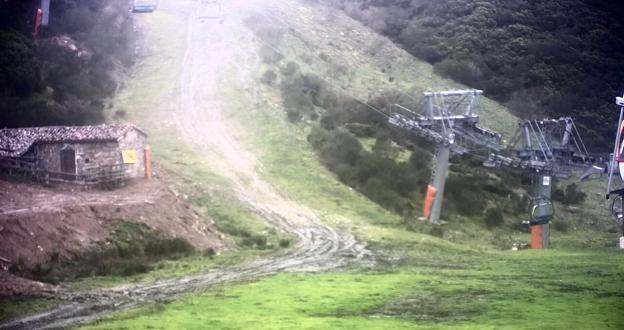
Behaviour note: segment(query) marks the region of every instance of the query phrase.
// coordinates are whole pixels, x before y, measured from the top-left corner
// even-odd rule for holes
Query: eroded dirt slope
[[[169,237],[180,237],[186,239],[198,250],[213,249],[218,251],[226,248],[226,244],[221,240],[222,235],[215,230],[210,220],[202,217],[186,202],[177,196],[165,185],[157,180],[140,180],[120,189],[108,191],[71,191],[66,188],[61,190],[28,184],[22,184],[0,181],[0,256],[5,267],[12,263],[19,262],[29,268],[46,262],[53,256],[63,258],[72,258],[76,252],[86,250],[97,242],[105,240],[116,223],[123,221],[142,223],[161,232]],[[0,296],[32,293],[33,286],[24,286],[25,292],[16,288],[9,290],[0,290]]]

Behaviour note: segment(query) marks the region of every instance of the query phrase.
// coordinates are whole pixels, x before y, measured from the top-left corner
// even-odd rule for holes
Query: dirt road
[[[0,328],[42,329],[73,326],[92,322],[110,313],[151,303],[174,300],[184,294],[203,291],[220,284],[254,279],[283,272],[316,272],[334,269],[354,263],[368,261],[370,254],[363,243],[359,242],[349,233],[342,232],[324,224],[313,211],[288,198],[262,179],[260,175],[261,163],[236,139],[235,130],[222,120],[223,105],[218,93],[217,84],[224,69],[234,64],[235,52],[240,51],[242,47],[228,31],[231,24],[240,24],[240,17],[253,10],[267,10],[257,1],[235,0],[224,5],[225,20],[223,24],[213,20],[202,22],[196,18],[196,10],[179,14],[188,16],[186,50],[182,63],[181,95],[175,117],[180,133],[190,142],[200,147],[211,167],[230,181],[235,194],[250,210],[262,216],[268,223],[296,238],[297,244],[290,250],[266,259],[235,267],[213,270],[207,273],[195,276],[158,282],[150,285],[136,285],[85,293],[66,293],[64,298],[71,303],[44,313],[2,324]],[[246,66],[255,64],[251,55],[247,63],[236,63],[240,83],[244,84],[248,93],[239,97],[257,97]],[[162,1],[158,10],[169,11],[180,10],[170,1]]]

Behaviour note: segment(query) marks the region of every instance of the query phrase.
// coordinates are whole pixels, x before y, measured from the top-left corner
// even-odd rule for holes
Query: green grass
[[[145,273],[128,276],[94,276],[67,283],[65,285],[78,291],[112,287],[127,283],[141,284],[142,283],[152,283],[161,280],[176,278],[202,273],[211,269],[235,265],[253,260],[263,255],[269,254],[272,251],[261,251],[246,249],[242,249],[215,256],[211,258],[203,255],[197,255],[176,259],[162,260],[153,264],[152,270]]]
[[[256,87],[262,101],[259,105],[243,96],[248,92],[234,80],[226,78],[221,86],[227,107],[227,118],[248,129],[244,141],[258,156],[263,166],[263,177],[291,197],[316,210],[327,223],[351,231],[370,242],[380,258],[378,266],[372,269],[322,274],[283,274],[250,283],[228,285],[204,294],[191,295],[170,304],[158,304],[114,315],[87,328],[102,329],[138,328],[291,329],[612,329],[624,327],[622,312],[624,305],[624,256],[606,245],[610,234],[591,230],[590,225],[596,216],[588,211],[576,212],[560,210],[562,218],[573,217],[586,231],[574,231],[563,236],[553,231],[553,251],[493,251],[490,232],[481,237],[481,228],[471,219],[463,219],[465,232],[451,241],[407,230],[402,218],[379,207],[360,194],[341,184],[319,161],[306,140],[309,126],[291,124],[286,121],[277,91],[269,87]],[[335,77],[337,82],[364,99],[391,74],[403,89],[419,90],[463,87],[435,76],[429,65],[406,57],[397,58],[380,56],[362,58],[348,75]],[[157,135],[153,144],[159,146],[157,154],[172,171],[179,171],[182,180],[202,191],[210,191],[204,182],[223,184],[192,155],[193,147],[177,152],[172,128],[164,129],[147,121],[146,128]],[[232,221],[236,228],[253,227],[255,232],[265,230],[252,218],[245,211],[228,200],[208,200],[198,194],[190,197],[225,226]],[[304,71],[319,72],[326,70],[315,57],[304,61],[306,40],[287,36],[284,52],[298,61]],[[484,100],[486,125],[511,134],[516,120],[494,102]],[[183,33],[171,28],[174,24],[154,16],[154,36],[166,31],[177,34]],[[352,51],[322,48],[334,58],[361,56]],[[149,276],[176,276],[189,273],[175,266]],[[501,233],[525,241],[529,241],[526,233]],[[229,32],[249,38],[249,31],[243,28]],[[189,259],[188,267],[199,270],[202,264]],[[144,86],[146,92],[161,89],[162,85]],[[141,121],[145,110],[136,109],[137,118]],[[266,66],[252,72],[259,78]],[[398,63],[387,70],[388,60]],[[171,263],[184,265],[186,258]],[[592,239],[592,244],[584,245],[579,242]],[[312,9],[301,9],[309,17]],[[178,78],[172,66],[170,74]]]
[[[58,304],[56,301],[39,298],[17,298],[15,299],[10,299],[0,300],[0,321],[8,320],[26,315],[28,313],[33,313],[46,310],[51,308]]]
[[[614,252],[550,252],[522,251],[518,252],[463,254],[455,256],[444,253],[423,255],[418,252],[406,252],[399,266],[382,268],[362,273],[332,273],[317,275],[280,275],[253,283],[227,286],[207,294],[190,296],[174,303],[147,307],[113,316],[88,329],[157,328],[270,329],[556,329],[616,329],[624,326],[624,291],[622,255]]]
[[[261,105],[262,111],[248,111],[254,108],[253,101],[240,95],[245,95],[249,92],[235,80],[236,75],[232,72],[221,83],[223,96],[226,100],[228,119],[245,128],[246,135],[242,136],[245,143],[260,159],[263,168],[262,177],[287,193],[292,198],[316,210],[324,221],[332,225],[351,231],[364,240],[371,242],[387,244],[408,244],[426,242],[436,245],[448,246],[453,245],[446,241],[420,233],[406,231],[405,221],[417,222],[417,219],[405,219],[401,216],[387,211],[358,192],[342,184],[320,161],[306,138],[311,127],[304,124],[293,124],[287,121],[280,103],[279,90],[256,83],[255,91],[260,99],[268,100]],[[489,239],[484,241],[481,227],[469,220],[460,225],[468,234],[460,238],[462,245],[467,243],[476,248],[491,246]],[[260,77],[263,71],[250,68],[256,77]],[[251,32],[242,29],[231,32],[245,35]],[[428,232],[426,227],[419,231]],[[247,62],[240,58],[239,63]]]
[[[311,126],[305,123],[293,124],[286,120],[278,88],[258,83],[243,88],[231,73],[221,83],[230,120],[245,128],[244,142],[258,155],[263,165],[265,179],[287,192],[290,196],[319,211],[324,221],[356,233],[360,237],[372,242],[406,244],[423,239],[433,241],[418,234],[405,232],[405,221],[414,221],[386,211],[357,192],[344,186],[320,162],[306,139]],[[286,31],[280,42],[274,44],[285,56],[280,65],[293,61],[298,63],[303,72],[310,72],[326,77],[334,88],[345,91],[364,100],[384,88],[399,88],[410,95],[430,89],[465,87],[436,75],[429,64],[416,60],[400,50],[389,46],[386,40],[374,55],[361,53],[362,49],[370,48],[381,39],[361,31],[353,40],[342,37],[340,46],[327,41],[325,35],[338,37],[349,28],[360,24],[347,18],[320,15],[325,10],[314,6],[301,6],[297,8],[303,20],[294,19],[287,21],[297,32],[315,30],[314,34],[290,33],[280,19],[275,25]],[[609,240],[610,235],[607,231],[613,221],[603,212],[596,214],[597,205],[604,210],[605,204],[595,193],[602,190],[603,182],[588,182],[581,186],[592,195],[577,211],[558,205],[556,222],[569,224],[570,228],[582,229],[566,233],[553,231],[554,247],[575,247],[580,242],[585,246],[597,246]],[[529,242],[528,229],[520,231],[506,226],[492,232],[483,230],[482,219],[457,216],[445,230],[459,232],[461,235],[444,235],[453,241],[463,245],[480,248],[496,246],[510,248],[506,242],[513,240]],[[517,119],[498,103],[482,98],[484,126],[499,130],[507,138],[515,132]],[[244,26],[230,32],[245,40],[251,38],[255,26]],[[338,75],[331,67],[336,62],[349,64],[349,69]],[[267,66],[248,68],[256,79],[260,78]],[[313,17],[328,17],[333,24],[318,25]],[[260,101],[253,101],[241,95],[248,95],[251,87]],[[528,217],[523,214],[507,220],[507,223],[518,222]],[[371,148],[373,141],[364,139],[364,148]],[[320,59],[319,53],[329,54],[329,61]],[[244,59],[249,54],[241,54],[238,63],[248,63]],[[392,84],[386,79],[388,75],[395,78]],[[255,49],[260,48],[265,42],[257,42]],[[277,67],[272,67],[276,73],[280,71]],[[285,1],[292,6],[293,1]]]

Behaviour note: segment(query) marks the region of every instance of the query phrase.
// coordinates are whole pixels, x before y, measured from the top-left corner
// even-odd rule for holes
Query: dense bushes
[[[498,207],[493,207],[495,208],[491,208],[486,211],[484,219],[485,223],[488,228],[493,228],[502,225],[504,221],[502,209]]]
[[[280,69],[280,90],[288,119],[294,123],[304,119],[318,122],[309,133],[308,140],[324,164],[345,184],[357,190],[386,209],[410,218],[420,216],[425,189],[430,180],[431,172],[432,147],[423,141],[410,141],[409,149],[411,153],[408,159],[399,157],[406,150],[393,141],[402,139],[387,128],[384,117],[378,112],[372,110],[365,104],[332,89],[326,81],[312,74],[300,72],[297,65],[291,62]],[[503,218],[503,213],[516,214],[520,208],[525,211],[527,201],[501,183],[501,177],[483,174],[479,162],[473,163],[464,159],[456,158],[455,172],[448,177],[444,217],[449,218],[454,214],[478,218],[486,216],[486,226],[493,227],[501,224],[498,220]],[[405,94],[398,91],[387,91],[370,99],[366,103],[384,111],[389,111],[392,104],[399,103],[414,107],[413,100],[405,99]],[[494,207],[498,214],[483,214],[490,204],[499,205]],[[375,140],[369,148],[365,148],[361,142],[362,138]],[[508,181],[513,185],[521,184],[512,176]]]
[[[429,179],[431,169],[427,166],[421,166],[432,156],[427,152],[421,149],[415,150],[409,160],[402,162],[390,157],[387,149],[392,147],[384,137],[378,137],[372,151],[365,150],[357,138],[344,129],[327,130],[316,126],[311,132],[308,139],[328,168],[334,172],[342,182],[357,189],[369,198],[386,208],[400,214],[414,214],[415,210],[414,201],[421,201],[422,191]]]
[[[115,92],[119,83],[119,73],[134,63],[134,53],[132,17],[128,11],[129,1],[125,0],[102,1],[92,0],[85,1],[66,0],[51,2],[53,17],[36,42],[32,41],[31,33],[36,9],[36,2],[9,1],[0,3],[0,79],[0,127],[12,127],[50,125],[74,125],[103,122],[107,99]]]
[[[567,205],[576,205],[580,204],[584,202],[586,198],[586,194],[580,190],[576,183],[573,183],[567,186],[566,186],[565,190],[559,189],[555,189],[552,194],[552,199]]]
[[[37,57],[34,43],[27,37],[15,31],[0,31],[0,44],[3,50],[0,54],[0,89],[11,95],[20,96],[28,95],[37,90],[39,87],[40,63]]]
[[[287,76],[281,81],[280,88],[284,105],[290,121],[295,122],[304,118],[317,119],[319,115],[318,109],[329,108],[337,102],[337,97],[329,87],[326,82],[317,76],[312,74],[292,73],[292,76]],[[290,71],[294,70],[291,65],[291,69],[286,69],[286,71]]]
[[[54,282],[88,276],[104,276],[108,275],[127,276],[146,272],[152,269],[152,263],[165,258],[177,258],[195,253],[194,247],[185,239],[167,237],[143,224],[128,222],[120,222],[116,226],[111,235],[106,241],[91,249],[83,252],[77,251],[75,257],[68,259],[62,259],[55,253],[47,263],[37,265],[32,268],[27,268],[24,262],[18,262],[12,267],[11,271],[20,275],[43,281]]]
[[[277,78],[277,74],[272,70],[269,69],[262,74],[261,80],[264,84],[271,85],[274,83]]]
[[[619,41],[624,29],[619,13],[624,9],[622,2],[583,0],[561,1],[531,1],[527,0],[507,1],[493,0],[479,1],[457,0],[425,1],[326,0],[350,15],[397,42],[414,55],[433,63],[437,72],[475,88],[484,89],[488,96],[509,104],[511,108],[519,117],[568,116],[575,117],[585,138],[597,149],[606,149],[611,139],[612,126],[603,124],[617,120],[610,100],[624,90],[624,45]]]

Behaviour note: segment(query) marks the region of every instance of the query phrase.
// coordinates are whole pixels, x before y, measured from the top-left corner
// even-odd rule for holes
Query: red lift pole
[[[43,10],[40,8],[38,8],[36,13],[35,22],[35,26],[33,34],[34,37],[37,38],[41,30],[41,28],[43,20]]]

